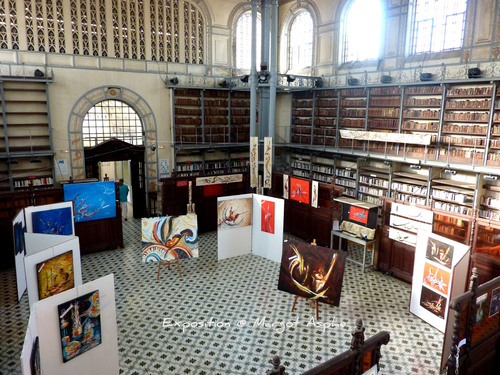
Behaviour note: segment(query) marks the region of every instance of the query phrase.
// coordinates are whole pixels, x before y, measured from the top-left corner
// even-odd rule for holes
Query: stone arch
[[[84,119],[89,110],[96,104],[105,100],[120,100],[132,107],[137,113],[141,121],[143,129],[145,153],[144,158],[144,163],[146,184],[145,188],[146,192],[157,192],[158,175],[157,134],[157,127],[156,120],[149,104],[138,94],[126,88],[117,86],[102,86],[91,90],[80,97],[73,107],[69,116],[68,126],[71,176],[75,179],[85,178],[85,164],[83,140],[82,129]]]

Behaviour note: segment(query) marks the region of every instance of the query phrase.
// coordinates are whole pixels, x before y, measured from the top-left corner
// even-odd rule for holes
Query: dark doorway
[[[86,178],[95,178],[103,181],[103,176],[99,176],[99,162],[125,161],[130,160],[132,201],[133,205],[133,218],[139,218],[147,216],[144,167],[144,158],[145,150],[144,146],[139,146],[133,145],[115,138],[112,138],[95,146],[84,149],[85,154]]]

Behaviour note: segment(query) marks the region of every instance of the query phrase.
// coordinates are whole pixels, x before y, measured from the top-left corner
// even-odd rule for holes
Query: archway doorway
[[[106,177],[101,174],[103,170],[101,166],[102,162],[127,162],[122,164],[130,167],[130,172],[107,177],[124,178],[125,182],[130,186],[133,217],[138,218],[147,216],[145,181],[144,160],[145,150],[144,146],[133,145],[115,138],[112,138],[92,147],[87,147],[84,149],[86,174],[86,178],[95,178],[101,181]]]

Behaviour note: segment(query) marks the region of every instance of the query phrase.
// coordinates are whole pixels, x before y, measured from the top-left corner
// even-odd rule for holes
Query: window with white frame
[[[353,0],[348,6],[344,19],[344,25],[343,62],[351,62],[378,59],[380,52],[380,48],[382,36],[382,6],[380,0]]]
[[[412,54],[419,54],[431,52],[438,52],[457,49],[461,48],[463,43],[465,22],[467,4],[467,0],[416,0],[414,11],[414,16],[412,46],[411,50]]]
[[[252,14],[250,11],[242,14],[238,19],[236,25],[236,68],[241,69],[250,70],[251,66],[252,24]],[[260,67],[261,45],[261,22],[258,16],[256,26],[257,30],[256,37],[257,45],[256,52],[256,59],[257,71]]]
[[[313,31],[313,21],[309,11],[301,11],[295,18],[292,23],[290,28],[289,47],[289,70],[294,71],[311,66],[312,62]]]
[[[84,119],[82,128],[84,147],[91,147],[108,140],[112,138],[116,138],[128,143],[135,145],[143,145],[143,132],[140,117],[134,109],[124,102],[116,100],[105,100],[96,104],[89,110]]]

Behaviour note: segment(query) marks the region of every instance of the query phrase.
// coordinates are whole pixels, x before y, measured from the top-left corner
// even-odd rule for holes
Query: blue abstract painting
[[[115,185],[114,181],[106,181],[104,182],[98,182],[75,184],[68,184],[64,185],[64,197],[65,201],[73,201],[74,217],[75,222],[87,221],[116,217],[115,189]]]
[[[32,221],[33,233],[64,235],[73,235],[73,228],[71,210],[70,206],[62,208],[33,212],[32,213]]]

